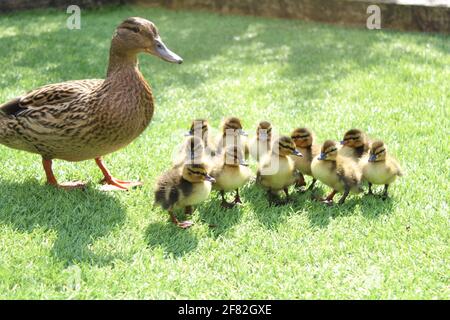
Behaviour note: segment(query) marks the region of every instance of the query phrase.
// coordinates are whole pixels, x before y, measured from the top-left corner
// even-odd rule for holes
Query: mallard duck
[[[190,129],[186,135],[189,136],[195,136],[200,137],[203,141],[203,142],[205,149],[206,155],[211,158],[215,156],[216,151],[216,147],[213,140],[210,136],[210,127],[208,121],[205,119],[196,119],[192,121]]]
[[[287,201],[289,198],[288,187],[294,184],[298,178],[295,168],[295,164],[290,155],[293,155],[301,157],[303,155],[296,149],[295,144],[291,138],[287,136],[280,136],[274,143],[270,153],[266,154],[261,160],[258,167],[256,182],[266,189],[268,190],[269,201],[276,204],[280,203],[276,198],[277,192],[283,190],[286,196]]]
[[[264,155],[270,152],[272,140],[272,126],[270,122],[266,121],[261,121],[258,125],[256,132],[256,136],[251,139],[248,144],[249,151],[252,158],[258,162]]]
[[[339,204],[344,203],[350,192],[357,193],[361,191],[361,185],[362,173],[356,161],[349,157],[343,156],[338,153],[338,147],[336,142],[328,140],[322,146],[320,155],[316,156],[311,163],[311,170],[314,178],[319,180],[333,189],[332,191],[323,201],[328,204],[332,203],[334,196],[337,192],[343,192],[343,195],[339,201]]]
[[[387,149],[383,141],[377,140],[372,143],[367,161],[362,165],[364,179],[368,181],[369,187],[368,193],[372,195],[372,184],[384,185],[384,191],[381,198],[385,199],[388,197],[388,188],[391,183],[395,181],[397,177],[403,175],[402,170],[396,159],[392,157],[387,153]]]
[[[227,146],[237,146],[243,150],[244,150],[245,158],[248,159],[248,148],[246,139],[245,139],[248,135],[243,129],[240,119],[236,117],[230,117],[225,119],[222,123],[221,128],[221,134],[218,140],[217,145],[217,154],[221,154]]]
[[[64,188],[79,188],[85,185],[79,182],[58,184],[52,170],[52,160],[80,161],[94,159],[104,175],[103,183],[111,189],[125,190],[142,183],[124,181],[114,178],[106,168],[101,157],[123,148],[140,135],[149,124],[153,116],[154,106],[151,89],[138,69],[137,53],[143,52],[159,57],[166,61],[179,64],[183,61],[179,56],[169,50],[162,41],[157,28],[153,23],[142,18],[133,17],[125,20],[117,27],[112,38],[106,79],[79,80],[47,85],[12,100],[0,106],[0,143],[12,148],[41,154],[48,184]]]
[[[173,168],[165,173],[158,179],[155,191],[155,204],[160,205],[163,209],[168,211],[172,222],[181,228],[186,229],[192,225],[192,221],[187,221],[179,222],[174,213],[175,209],[184,209],[186,215],[191,215],[193,210],[192,206],[196,205],[207,199],[211,191],[211,184],[216,180],[208,174],[206,166],[202,164],[185,164],[181,169]]]
[[[356,129],[351,129],[345,133],[343,140],[339,143],[343,146],[339,151],[340,154],[344,156],[350,157],[356,160],[359,160],[367,154],[369,150],[370,146],[370,142],[366,134],[362,130]]]
[[[216,181],[213,185],[213,189],[220,191],[222,199],[221,205],[226,208],[230,208],[239,203],[242,203],[239,194],[239,188],[246,184],[249,180],[252,174],[248,165],[243,159],[243,152],[236,146],[228,146],[225,150],[217,160],[210,174]],[[225,198],[225,193],[233,190],[236,190],[235,198],[233,203],[228,203]]]
[[[314,136],[311,130],[307,128],[297,128],[291,133],[291,137],[295,144],[297,149],[302,153],[303,157],[299,157],[295,156],[292,157],[295,163],[295,167],[301,174],[299,175],[300,177],[296,184],[299,187],[306,186],[303,175],[313,176],[311,171],[311,165],[313,158],[317,156],[320,152],[321,146],[314,143]],[[316,180],[314,177],[308,189],[309,190],[313,189]]]

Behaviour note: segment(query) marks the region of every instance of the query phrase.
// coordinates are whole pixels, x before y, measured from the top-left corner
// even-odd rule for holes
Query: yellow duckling
[[[217,181],[213,185],[213,189],[220,191],[222,199],[221,205],[226,208],[230,208],[239,203],[242,203],[239,194],[239,188],[245,185],[249,180],[252,174],[252,173],[248,165],[243,159],[243,152],[236,146],[226,147],[224,154],[218,157],[215,167],[214,166],[211,172],[211,176]],[[225,199],[225,193],[233,190],[236,190],[235,198],[233,203],[228,203]]]
[[[336,142],[329,140],[327,140],[322,147],[320,155],[314,158],[311,164],[311,170],[314,177],[333,189],[331,193],[327,197],[324,202],[331,204],[333,200],[334,196],[337,192],[343,192],[343,195],[339,201],[339,204],[344,203],[349,193],[352,192],[357,193],[361,191],[361,185],[362,173],[356,161],[348,157],[343,156],[338,153],[338,147]]]
[[[217,146],[217,150],[216,154],[221,154],[227,146],[238,146],[242,150],[244,150],[246,160],[248,157],[248,149],[246,139],[245,139],[248,135],[243,129],[240,119],[236,117],[229,117],[224,120],[221,127],[222,131],[220,138],[218,140]]]
[[[206,166],[202,164],[185,164],[181,169],[173,168],[165,173],[158,179],[155,194],[155,204],[159,204],[163,209],[169,212],[172,222],[181,228],[185,229],[190,227],[193,223],[190,221],[179,222],[174,213],[175,209],[184,208],[186,216],[192,214],[192,206],[200,203],[207,199],[211,191],[212,184],[216,180],[208,174]]]
[[[190,136],[196,136],[200,137],[203,141],[204,146],[206,154],[210,157],[211,157],[215,156],[216,148],[213,139],[211,139],[210,131],[210,127],[208,121],[205,119],[195,119],[194,121],[193,119],[189,132],[185,135]]]
[[[303,175],[313,176],[311,172],[311,165],[313,158],[320,154],[321,146],[314,143],[314,136],[311,130],[307,128],[297,128],[291,133],[291,137],[295,144],[297,149],[302,153],[303,157],[292,157],[295,163],[295,167],[301,174],[296,184],[299,187],[306,186],[306,184]],[[315,185],[316,179],[313,177],[313,180],[307,190],[311,190]]]
[[[289,198],[288,187],[294,184],[298,178],[298,174],[296,173],[294,160],[289,155],[302,156],[302,154],[296,149],[295,144],[289,136],[282,136],[274,142],[271,152],[267,154],[261,159],[257,173],[257,177],[256,182],[268,190],[269,201],[279,205],[281,203],[275,199],[277,192],[283,190],[286,196],[286,201]]]
[[[353,158],[353,159],[358,160],[367,155],[370,147],[370,143],[368,139],[366,134],[362,131],[358,129],[351,129],[345,133],[343,140],[340,142],[342,146],[339,152],[341,155]]]
[[[256,132],[256,136],[251,139],[248,145],[250,154],[252,158],[258,161],[266,154],[270,152],[272,140],[272,126],[270,122],[266,121],[261,121],[258,126]]]
[[[176,154],[173,163],[173,168],[181,168],[185,164],[199,164],[204,163],[208,168],[210,160],[207,156],[205,152],[205,148],[202,139],[196,136],[188,136],[185,140]]]
[[[388,196],[388,188],[391,183],[395,181],[397,177],[403,175],[402,170],[396,159],[395,159],[387,154],[387,149],[383,141],[378,140],[373,142],[370,151],[368,161],[363,164],[363,178],[369,182],[369,190],[368,194],[372,194],[372,184],[380,185],[384,184],[384,191],[381,198],[386,199]]]

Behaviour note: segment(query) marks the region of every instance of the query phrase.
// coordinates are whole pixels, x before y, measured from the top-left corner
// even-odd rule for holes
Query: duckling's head
[[[205,137],[205,135],[207,136],[209,128],[209,125],[207,120],[205,119],[196,119],[194,120],[193,120],[189,131],[187,135],[192,135],[190,136],[196,135],[200,136],[199,135],[201,132],[201,137]]]
[[[309,129],[305,128],[297,128],[291,133],[291,137],[294,142],[298,148],[310,148],[313,143],[313,135],[311,131]]]
[[[243,131],[241,122],[239,118],[235,117],[229,117],[224,120],[222,126],[223,135],[240,135],[247,136],[248,134],[244,131]]]
[[[371,148],[369,154],[369,160],[367,161],[371,162],[384,161],[386,158],[387,149],[382,140],[377,140],[372,143]]]
[[[144,52],[158,57],[168,62],[181,64],[183,59],[167,48],[160,38],[159,32],[154,23],[145,19],[137,17],[130,17],[125,20],[117,27],[113,36],[111,50],[117,55],[121,55],[125,57],[131,57],[141,52]]]
[[[232,166],[237,167],[241,165],[246,166],[249,164],[245,162],[244,157],[244,153],[242,149],[238,146],[228,146],[223,154],[224,160],[224,164],[228,166]]]
[[[258,126],[256,133],[258,141],[259,140],[266,141],[270,141],[272,136],[272,126],[270,122],[266,121],[261,121]]]
[[[274,144],[273,152],[279,154],[280,156],[284,156],[293,155],[302,157],[303,156],[297,149],[296,151],[296,146],[294,142],[290,137],[286,136],[282,136],[276,140]]]
[[[347,146],[353,148],[357,148],[361,147],[367,143],[367,139],[365,133],[358,129],[351,129],[345,133],[343,140],[341,142],[342,145]]]
[[[215,183],[215,179],[208,174],[207,169],[205,164],[186,164],[185,166],[184,164],[182,175],[184,179],[192,183],[197,183],[205,181],[210,181],[208,182]]]
[[[204,153],[204,145],[202,139],[196,136],[190,136],[186,139],[185,144],[184,151],[187,157],[187,159],[186,159],[188,163],[194,162],[196,160],[201,159]]]
[[[322,160],[335,161],[337,156],[338,151],[338,147],[336,142],[331,140],[326,140],[328,141],[325,141],[321,149],[321,152],[319,156],[318,160]]]

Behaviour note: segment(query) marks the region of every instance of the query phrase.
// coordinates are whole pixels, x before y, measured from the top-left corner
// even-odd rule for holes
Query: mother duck
[[[103,163],[102,156],[106,155],[126,146],[141,134],[151,121],[154,109],[153,99],[151,89],[138,69],[137,54],[143,52],[159,57],[168,62],[181,64],[183,60],[167,48],[160,38],[158,30],[153,23],[143,18],[131,17],[122,22],[116,29],[112,38],[106,79],[79,80],[47,85],[12,100],[0,106],[0,143],[12,148],[40,154],[47,179],[47,183],[65,189],[80,188],[85,186],[80,182],[58,183],[52,171],[52,160],[80,161],[94,159],[104,175],[103,188],[109,190],[126,190],[142,183],[124,181],[114,178]]]

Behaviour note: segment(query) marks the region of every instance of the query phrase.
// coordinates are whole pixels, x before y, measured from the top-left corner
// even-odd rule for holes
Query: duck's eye
[[[163,48],[161,44],[159,43],[158,42],[156,46],[158,47],[156,48],[162,49]]]

